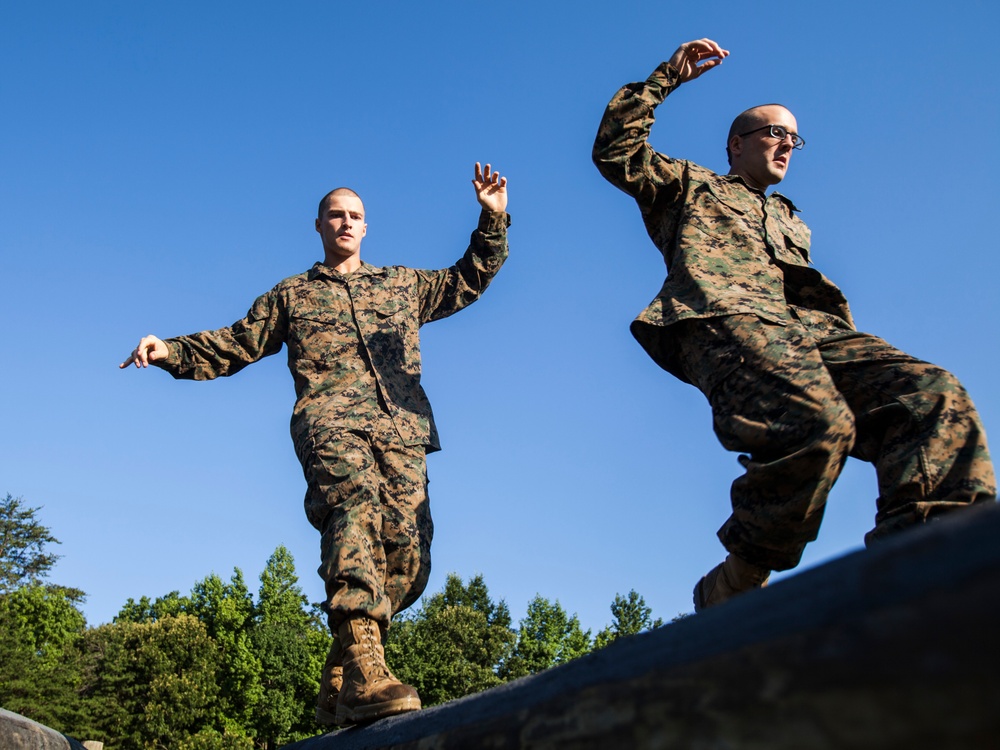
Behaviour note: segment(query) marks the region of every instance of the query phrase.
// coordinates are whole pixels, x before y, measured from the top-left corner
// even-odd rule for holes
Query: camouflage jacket
[[[648,234],[665,259],[668,275],[656,298],[641,312],[631,327],[632,333],[659,365],[678,375],[663,340],[668,327],[683,319],[750,313],[782,325],[789,320],[789,305],[833,314],[854,328],[849,306],[841,290],[810,265],[810,233],[791,201],[775,191],[769,195],[750,187],[740,176],[720,175],[691,162],[671,158],[652,149],[647,141],[654,119],[653,110],[679,85],[677,70],[663,62],[644,83],[631,83],[619,90],[606,108],[593,149],[593,160],[604,177],[637,200]]]
[[[291,421],[292,437],[299,455],[312,435],[329,428],[363,429],[378,417],[379,409],[389,413],[405,445],[425,445],[430,452],[440,447],[430,405],[420,383],[421,369],[419,329],[422,324],[449,316],[477,300],[508,256],[506,230],[510,222],[507,213],[483,211],[466,253],[453,267],[441,270],[417,270],[399,266],[379,268],[363,263],[358,271],[344,275],[318,262],[307,272],[283,280],[255,301],[245,318],[226,328],[168,339],[169,357],[155,364],[180,379],[206,380],[234,374],[249,364],[279,351],[286,343],[288,366],[293,376],[297,398]]]

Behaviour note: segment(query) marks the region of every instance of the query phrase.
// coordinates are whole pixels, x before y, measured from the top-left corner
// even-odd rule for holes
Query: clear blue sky
[[[635,588],[663,618],[691,610],[690,588],[724,553],[714,534],[728,514],[728,488],[740,465],[716,443],[703,396],[657,369],[628,334],[628,323],[658,290],[665,272],[631,200],[602,180],[589,158],[602,108],[620,85],[644,78],[683,41],[708,35],[732,52],[721,68],[680,89],[660,110],[652,141],[659,150],[725,171],[724,139],[732,116],[751,105],[778,100],[791,108],[807,142],[782,186],[812,229],[815,264],[845,289],[860,327],[953,371],[965,382],[999,442],[997,176],[1000,172],[997,7],[993,2],[689,3],[75,3],[41,1],[0,6],[0,301],[3,386],[0,393],[0,491],[24,497],[63,543],[51,581],[85,589],[90,624],[110,621],[127,598],[184,591],[213,571],[226,578],[237,565],[253,584],[276,545],[292,550],[306,594],[319,600],[318,538],[301,511],[304,484],[287,431],[294,394],[283,353],[213,383],[177,382],[158,370],[120,372],[116,367],[144,333],[168,336],[227,325],[244,315],[255,296],[322,257],[313,222],[318,198],[335,185],[353,186],[365,199],[369,228],[362,255],[372,263],[444,268],[462,253],[479,214],[470,183],[474,161],[489,161],[510,178],[511,258],[483,299],[461,314],[423,329],[425,379],[445,448],[428,459],[436,532],[430,593],[440,589],[447,573],[480,574],[518,620],[536,592],[556,600],[595,631],[609,622],[612,597]],[[835,489],[820,537],[807,551],[803,568],[856,549],[873,520],[876,490],[872,468],[852,461]]]

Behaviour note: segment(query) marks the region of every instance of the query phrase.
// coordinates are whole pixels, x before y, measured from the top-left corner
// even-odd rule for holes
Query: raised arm
[[[505,211],[507,204],[507,180],[486,163],[485,170],[476,162],[473,183],[477,199],[482,209],[476,230],[472,234],[469,247],[456,264],[447,269],[431,271],[416,271],[420,309],[420,324],[446,317],[474,302],[487,287],[506,259],[508,252],[506,229],[511,221]]]
[[[677,187],[681,176],[681,166],[655,152],[647,142],[654,120],[654,110],[679,84],[695,79],[720,64],[729,53],[712,40],[702,39],[681,44],[668,61],[657,67],[645,82],[627,84],[615,94],[604,113],[593,148],[592,157],[596,166],[605,178],[620,189],[636,198],[642,207],[652,205],[663,187]]]

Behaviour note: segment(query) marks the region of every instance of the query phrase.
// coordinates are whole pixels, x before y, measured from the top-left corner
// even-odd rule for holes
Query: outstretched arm
[[[137,367],[148,367],[149,363],[167,358],[169,354],[167,344],[154,335],[147,335],[141,339],[139,343],[129,356],[118,366],[121,370],[133,364]]]
[[[177,379],[207,380],[235,374],[248,365],[281,350],[287,334],[287,318],[281,283],[273,289],[257,298],[244,318],[227,327],[162,340],[151,335],[142,338],[130,355],[119,366],[123,369],[132,364],[139,368],[153,365],[164,370]]]
[[[479,162],[476,162],[473,183],[478,201],[484,210],[493,212],[506,210],[508,200],[506,187],[507,183],[507,177],[501,177],[499,173],[491,171],[491,165],[487,162],[484,173]]]

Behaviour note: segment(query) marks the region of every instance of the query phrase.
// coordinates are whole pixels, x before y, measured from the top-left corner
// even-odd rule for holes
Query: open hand
[[[484,171],[478,161],[475,165],[475,175],[473,181],[477,199],[481,206],[487,211],[505,211],[508,202],[506,186],[507,178],[501,177],[499,173],[491,171],[491,165],[487,163]]]

